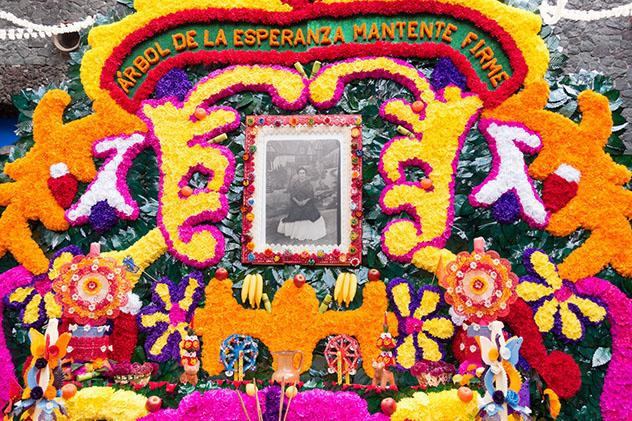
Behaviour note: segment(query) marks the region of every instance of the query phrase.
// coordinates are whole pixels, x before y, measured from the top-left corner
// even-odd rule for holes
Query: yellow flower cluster
[[[477,392],[473,392],[473,398],[467,403],[462,401],[457,394],[457,389],[431,393],[417,392],[411,397],[403,399],[397,402],[397,409],[391,416],[391,421],[449,421],[462,420],[460,421],[474,420],[478,411],[477,401],[479,396]]]
[[[65,406],[68,413],[67,417],[57,417],[61,420],[76,421],[104,420],[109,421],[133,421],[144,416],[148,413],[145,407],[147,399],[145,396],[130,391],[122,390],[116,390],[110,387],[88,387],[80,390],[70,399],[65,402]]]

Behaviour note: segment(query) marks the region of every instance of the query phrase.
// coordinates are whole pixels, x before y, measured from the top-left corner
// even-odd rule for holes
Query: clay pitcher
[[[272,354],[276,363],[276,369],[272,376],[272,380],[282,384],[299,383],[300,375],[303,359],[303,353],[300,351],[279,351],[277,352],[272,352]],[[298,364],[295,364],[297,355],[299,355]]]

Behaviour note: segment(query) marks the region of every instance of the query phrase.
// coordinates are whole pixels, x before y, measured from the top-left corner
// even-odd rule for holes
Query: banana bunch
[[[355,274],[351,273],[340,273],[337,279],[334,290],[334,300],[338,303],[339,307],[344,301],[346,307],[353,301],[357,290],[357,278]]]
[[[243,303],[249,302],[249,305],[254,308],[260,308],[263,292],[263,277],[259,274],[248,274],[244,279],[241,291],[241,299]]]

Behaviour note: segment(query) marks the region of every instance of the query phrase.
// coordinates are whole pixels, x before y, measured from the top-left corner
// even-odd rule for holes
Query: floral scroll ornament
[[[387,289],[388,296],[395,310],[394,312],[398,320],[399,335],[396,350],[396,361],[399,366],[409,370],[416,361],[422,359],[432,361],[438,361],[444,356],[438,340],[448,340],[454,333],[454,326],[448,318],[436,315],[441,300],[441,294],[438,288],[431,286],[423,287],[416,293],[411,283],[405,279],[397,278],[390,282]]]
[[[204,286],[202,273],[194,272],[182,278],[179,284],[175,284],[167,278],[153,284],[152,304],[142,310],[139,314],[138,319],[141,330],[147,334],[147,339],[145,343],[145,350],[149,359],[159,362],[180,358],[180,350],[179,345],[182,339],[187,337],[194,311],[201,301]]]
[[[519,279],[511,270],[511,265],[506,259],[502,259],[495,251],[484,251],[484,242],[483,238],[476,238],[475,243],[475,248],[472,253],[462,252],[457,255],[456,260],[447,264],[445,276],[441,277],[439,284],[446,289],[445,299],[452,307],[455,314],[466,318],[470,323],[487,324],[509,313],[509,307],[516,299],[515,289]]]
[[[592,298],[584,298],[578,295],[574,284],[561,278],[555,265],[549,256],[539,249],[528,249],[523,256],[524,264],[528,274],[521,278],[517,290],[519,296],[532,305],[535,312],[535,322],[541,332],[555,332],[564,339],[572,341],[578,341],[583,337],[585,329],[582,322],[597,323],[603,321],[606,316],[606,310],[598,299]]]

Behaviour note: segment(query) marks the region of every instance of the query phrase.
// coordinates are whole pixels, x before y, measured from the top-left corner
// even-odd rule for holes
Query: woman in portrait
[[[277,232],[293,239],[316,241],[326,236],[326,227],[324,219],[316,207],[315,202],[314,188],[307,176],[307,171],[304,167],[300,167],[297,172],[297,176],[293,178],[288,189],[289,197],[289,204],[288,215],[280,220],[278,225]]]

